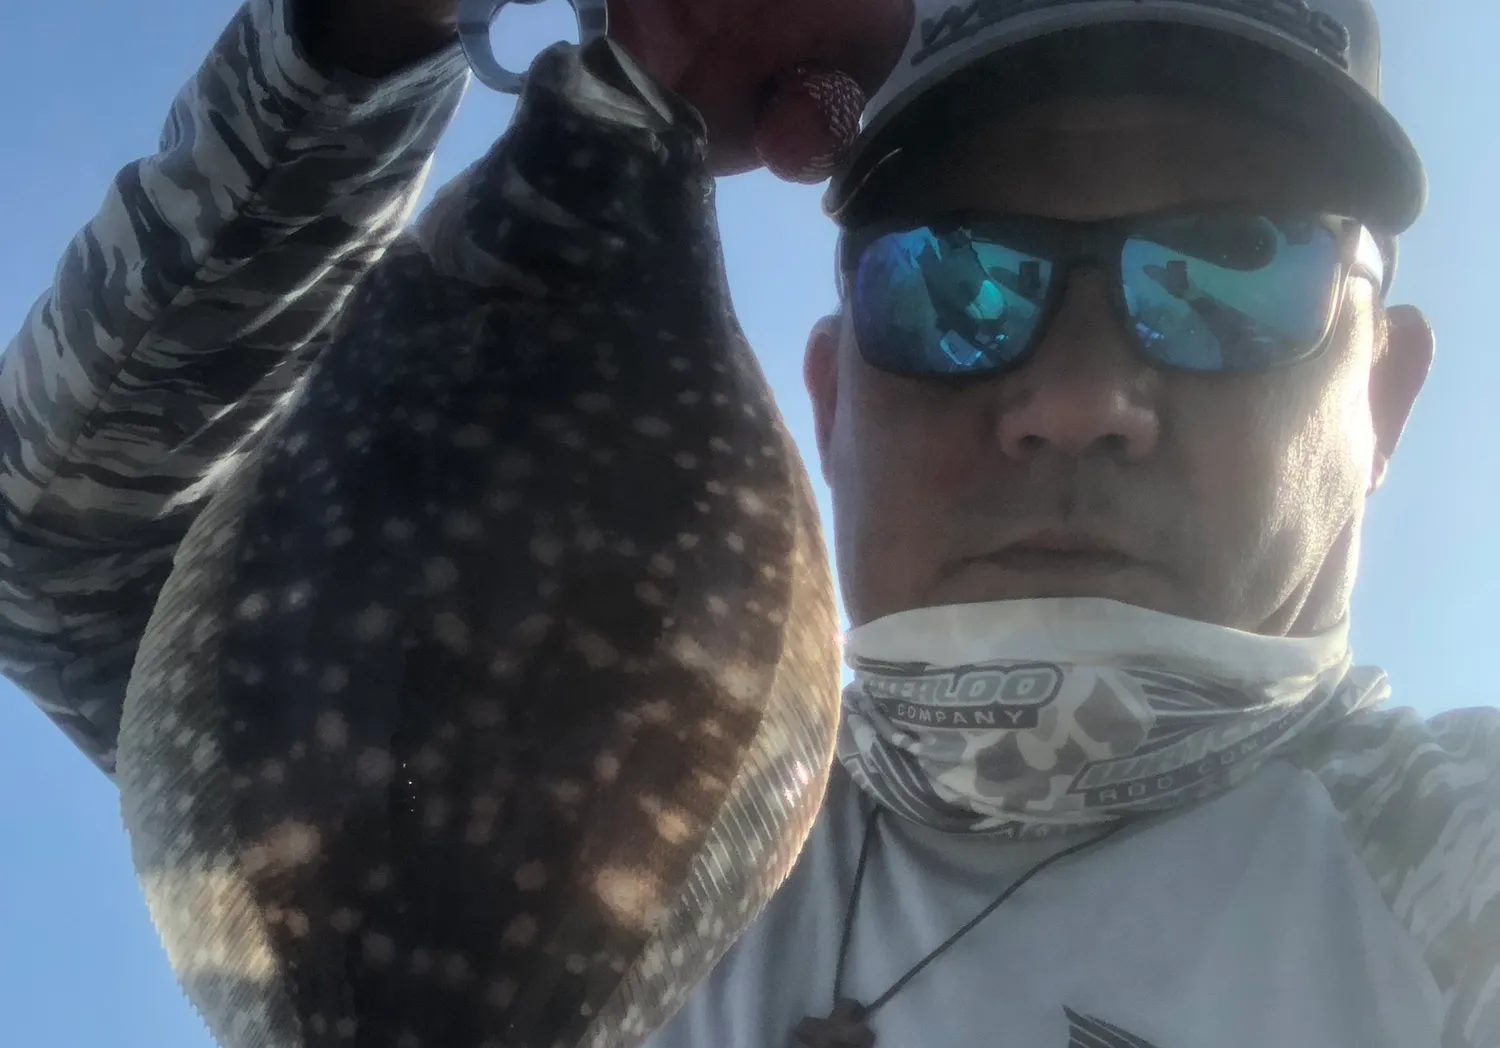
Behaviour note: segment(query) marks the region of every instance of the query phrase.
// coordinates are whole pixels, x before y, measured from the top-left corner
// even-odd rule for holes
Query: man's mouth
[[[1002,544],[994,550],[970,559],[970,561],[1021,572],[1095,572],[1117,570],[1140,566],[1140,561],[1116,543],[1097,535],[1079,531],[1048,529],[1032,532]]]

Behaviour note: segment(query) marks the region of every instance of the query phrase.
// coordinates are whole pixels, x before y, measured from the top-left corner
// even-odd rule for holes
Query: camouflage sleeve
[[[377,83],[312,67],[298,43],[291,0],[247,0],[170,108],[157,153],[121,168],[96,214],[76,236],[0,362],[0,668],[97,764],[110,775],[124,690],[138,641],[195,507],[167,510],[170,499],[199,477],[213,457],[241,438],[305,364],[351,288],[401,230],[418,197],[437,142],[457,109],[468,74],[456,47]]]
[[[1425,721],[1411,709],[1357,716],[1338,731],[1335,749],[1315,767],[1350,830],[1351,837],[1396,918],[1414,938],[1441,993],[1446,1016],[1442,1042],[1443,1048],[1491,1048],[1500,1043],[1500,709],[1479,708],[1450,711]]]

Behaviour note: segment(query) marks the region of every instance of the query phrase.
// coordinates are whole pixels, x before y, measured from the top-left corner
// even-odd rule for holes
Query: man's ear
[[[828,481],[830,473],[830,449],[838,395],[838,381],[840,317],[835,314],[823,317],[814,326],[809,336],[804,357],[804,382],[809,395],[814,416],[815,432],[823,478]]]
[[[1417,398],[1430,371],[1435,352],[1435,336],[1430,324],[1420,310],[1412,306],[1395,306],[1387,310],[1385,345],[1378,348],[1372,368],[1369,393],[1376,440],[1375,459],[1371,476],[1370,493],[1376,491],[1384,482],[1389,466]]]

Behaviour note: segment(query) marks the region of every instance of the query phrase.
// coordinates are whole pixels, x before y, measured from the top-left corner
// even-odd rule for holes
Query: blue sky
[[[1495,683],[1480,675],[1484,651],[1496,652],[1494,603],[1500,596],[1496,519],[1500,516],[1500,357],[1495,330],[1500,273],[1494,188],[1500,181],[1500,136],[1495,133],[1494,99],[1500,98],[1500,6],[1486,0],[1376,0],[1386,25],[1386,97],[1425,155],[1431,183],[1430,211],[1404,242],[1395,298],[1424,306],[1438,330],[1438,361],[1387,486],[1372,506],[1354,615],[1356,656],[1390,671],[1399,701],[1425,711],[1496,702]],[[58,1048],[210,1048],[211,1042],[176,988],[136,888],[113,789],[13,687],[0,682],[0,1042]],[[0,18],[0,320],[7,338],[48,281],[63,245],[97,207],[108,181],[121,165],[153,149],[169,100],[199,62],[235,6],[230,0],[75,0],[66,4],[7,4]],[[809,324],[832,304],[832,229],[818,209],[819,189],[789,186],[755,173],[725,181],[720,191],[722,229],[736,307],[804,451],[812,453],[810,419],[800,381],[800,355]],[[476,86],[440,149],[429,193],[489,145],[509,120],[510,102]],[[520,13],[501,57],[514,66],[572,24],[561,0]]]

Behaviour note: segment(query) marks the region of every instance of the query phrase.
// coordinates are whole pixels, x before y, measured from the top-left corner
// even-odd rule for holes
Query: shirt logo
[[[1350,32],[1344,24],[1323,11],[1312,9],[1305,0],[1183,0],[1254,18],[1301,41],[1341,68],[1349,69]],[[924,19],[920,28],[921,46],[910,59],[913,67],[991,26],[1010,18],[1078,0],[971,0],[967,3],[952,5],[937,17]]]

